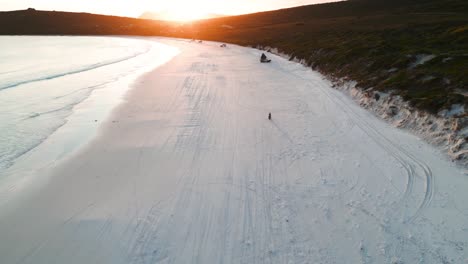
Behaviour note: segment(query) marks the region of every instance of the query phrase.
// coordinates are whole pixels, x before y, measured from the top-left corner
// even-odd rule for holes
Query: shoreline
[[[177,53],[175,48],[164,44],[153,38],[139,38],[123,37],[127,39],[132,39],[149,43],[151,47],[151,53],[162,51],[161,47],[165,46],[168,58],[157,55],[162,58],[154,58],[154,55],[143,55],[148,56],[155,60],[152,64],[127,73],[112,82],[100,84],[97,88],[93,89],[87,97],[73,105],[71,112],[64,120],[62,124],[37,145],[15,159],[13,164],[0,173],[2,177],[0,188],[0,197],[7,197],[14,193],[21,193],[21,189],[35,182],[43,182],[48,180],[33,175],[41,175],[48,171],[52,171],[58,165],[70,159],[88,147],[101,133],[105,124],[111,122],[110,118],[115,110],[125,103],[127,95],[141,78],[170,61]],[[1,199],[0,207],[8,202],[6,199]],[[110,38],[123,38],[119,36],[110,36]]]

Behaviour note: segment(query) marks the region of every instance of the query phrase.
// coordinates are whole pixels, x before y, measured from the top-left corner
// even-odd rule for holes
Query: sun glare
[[[153,8],[160,11],[159,12],[164,20],[169,20],[185,22],[206,18],[208,17],[212,7],[209,0],[200,0],[196,1],[190,0],[173,0],[167,2],[163,5],[154,6]]]
[[[208,15],[207,13],[200,9],[196,10],[197,9],[183,9],[185,10],[180,10],[172,11],[168,12],[167,17],[168,20],[172,20],[176,21],[187,22],[200,19],[206,18]]]

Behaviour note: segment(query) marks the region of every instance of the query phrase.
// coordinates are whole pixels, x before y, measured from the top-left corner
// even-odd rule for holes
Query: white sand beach
[[[437,150],[407,132],[392,127],[361,108],[347,96],[334,89],[321,75],[301,65],[270,54],[271,64],[259,64],[261,51],[232,45],[222,48],[218,43],[154,38],[159,42],[179,48],[180,54],[138,80],[109,118],[97,122],[98,134],[77,152],[64,159],[30,175],[1,196],[7,201],[0,207],[0,262],[5,264],[22,263],[114,263],[437,263],[465,263],[468,259],[468,177]],[[51,137],[42,148],[54,143]]]

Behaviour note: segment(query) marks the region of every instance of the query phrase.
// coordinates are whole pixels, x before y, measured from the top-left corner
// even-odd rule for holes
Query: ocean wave
[[[0,153],[0,172],[8,169],[13,166],[16,160],[29,152],[34,149],[47,139],[51,135],[60,128],[67,123],[67,119],[63,119],[57,124],[52,127],[45,133],[41,134],[41,137],[37,139],[32,142],[28,142],[20,147],[16,146],[14,149],[9,152],[8,149],[2,149]],[[17,141],[20,142],[22,141]],[[1,172],[0,175],[1,177]]]
[[[88,54],[88,58],[79,58],[71,63],[80,66],[72,66],[65,57],[52,56],[49,61],[46,55],[32,56],[30,52],[18,52],[19,59],[0,65],[0,73],[12,78],[21,77],[13,81],[4,80],[0,87],[0,93],[5,90],[0,97],[0,129],[2,133],[0,137],[0,185],[4,176],[13,175],[37,165],[27,159],[40,159],[42,163],[51,160],[58,159],[80,145],[92,136],[96,128],[95,120],[103,120],[113,107],[120,102],[120,98],[138,76],[165,61],[175,56],[176,51],[150,42],[132,42],[130,46],[121,46],[128,44],[119,39],[115,40],[100,38],[78,49],[74,48],[75,39],[62,43],[65,55],[77,50],[82,54]],[[74,127],[67,132],[67,137],[57,136],[57,141],[48,147],[45,157],[32,152],[58,130],[70,122]],[[48,38],[43,45],[47,47],[54,44],[63,38]],[[7,89],[25,84],[32,89]],[[10,47],[14,52],[16,38],[12,37]],[[25,156],[25,161],[20,158],[30,152],[32,156]],[[83,103],[94,94],[94,98],[83,104]],[[13,71],[20,73],[8,76]],[[73,68],[67,71],[63,66]],[[22,71],[28,68],[32,71]],[[50,75],[44,71],[53,72]],[[29,66],[34,64],[40,67]]]
[[[37,133],[41,135],[41,136],[25,144],[20,147],[15,147],[11,153],[0,153],[0,169],[6,170],[14,164],[15,160],[34,149],[45,141],[51,135],[60,128],[67,123],[67,118],[73,110],[75,106],[81,103],[89,97],[93,90],[106,84],[98,84],[100,85],[91,86],[87,88],[86,94],[82,96],[77,100],[71,102],[63,106],[57,108],[42,112],[34,112],[32,113],[22,120],[22,122],[28,122],[34,119],[40,118],[46,115],[56,114],[63,113],[63,118],[55,119],[53,120],[57,122],[46,130],[41,133]],[[16,141],[21,142],[21,139]],[[1,151],[6,151],[5,149]]]
[[[46,76],[19,81],[8,84],[0,87],[0,91],[3,90],[13,88],[22,85],[42,81],[54,79],[66,76],[85,72],[107,66],[122,62],[136,58],[147,53],[152,49],[149,45],[144,51],[127,56],[107,61],[84,66],[74,70],[59,73]]]
[[[88,98],[93,91],[97,88],[102,87],[109,83],[110,82],[104,82],[99,84],[79,89],[70,93],[66,94],[62,96],[55,97],[54,99],[61,99],[68,96],[84,91],[86,93],[77,99],[79,100],[72,101],[65,105],[61,107],[46,111],[42,112],[34,112],[22,120],[32,119],[49,114],[51,114],[66,110],[71,112],[73,108]]]

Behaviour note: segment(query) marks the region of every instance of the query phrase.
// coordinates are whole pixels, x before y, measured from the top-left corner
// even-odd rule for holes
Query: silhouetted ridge
[[[39,11],[32,9],[18,11],[0,12],[0,34],[7,35],[102,35],[159,35],[168,30],[169,23],[160,21],[149,20],[112,16],[98,15],[86,13],[54,12],[56,11]]]

